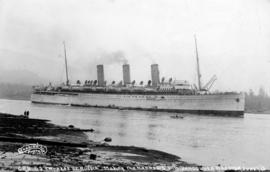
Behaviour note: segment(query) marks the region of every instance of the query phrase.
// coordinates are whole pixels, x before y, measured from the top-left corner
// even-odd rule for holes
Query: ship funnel
[[[104,72],[103,65],[97,65],[97,78],[98,86],[105,86],[104,77]]]
[[[152,64],[151,67],[151,71],[152,85],[153,87],[157,87],[160,82],[159,73],[158,64]]]
[[[130,82],[130,68],[129,64],[124,64],[123,67],[123,79],[124,85],[130,84],[131,80]]]

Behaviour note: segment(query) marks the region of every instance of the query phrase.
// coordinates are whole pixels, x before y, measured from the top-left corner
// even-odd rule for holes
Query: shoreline
[[[215,166],[202,166],[197,164],[184,161],[178,156],[157,150],[153,150],[134,146],[112,146],[104,140],[111,141],[113,138],[106,137],[103,141],[97,141],[89,140],[86,132],[95,132],[94,129],[81,129],[71,125],[67,126],[63,126],[52,124],[49,120],[28,118],[23,115],[13,115],[0,112],[0,171],[70,171],[74,170],[81,171],[224,171],[251,171],[244,167],[240,170],[235,167],[228,167],[219,165]],[[37,144],[42,147],[46,147],[47,153],[42,155],[36,154],[19,153],[18,150],[23,147],[28,146],[31,144]],[[252,171],[267,171],[263,168]],[[81,170],[76,169],[81,167]]]
[[[174,167],[197,167],[198,165],[182,161],[180,157],[161,151],[132,146],[112,146],[104,141],[97,142],[88,139],[86,132],[94,132],[94,129],[82,130],[71,125],[69,126],[61,126],[53,124],[48,120],[28,118],[24,116],[12,115],[13,114],[0,113],[0,157],[1,161],[0,166],[0,170],[13,171],[18,170],[18,168],[36,167],[43,168],[52,167],[50,168],[62,167],[73,168],[86,166],[91,167],[107,168],[108,167],[120,167],[124,169],[150,167],[166,167],[168,170]],[[44,155],[18,154],[18,149],[29,144],[37,144],[47,147],[47,153]],[[146,169],[144,171],[153,171],[153,169]]]

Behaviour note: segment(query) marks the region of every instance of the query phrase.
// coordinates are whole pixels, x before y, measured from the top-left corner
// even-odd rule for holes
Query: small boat
[[[171,118],[178,119],[183,119],[184,117],[180,115],[174,115],[172,116],[171,117]]]

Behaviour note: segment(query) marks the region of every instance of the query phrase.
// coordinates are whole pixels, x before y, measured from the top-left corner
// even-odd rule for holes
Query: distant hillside
[[[12,84],[0,83],[0,98],[4,99],[8,99],[25,100],[30,100],[30,98],[32,87],[28,85],[16,84]]]
[[[47,83],[49,82],[45,79],[40,77],[36,74],[32,72],[25,70],[0,70],[0,83],[20,84],[25,85],[35,85],[43,83]]]
[[[9,99],[15,99],[30,100],[31,90],[32,92],[32,86],[48,82],[45,79],[40,77],[36,74],[32,72],[25,70],[6,70],[0,69],[0,98]]]

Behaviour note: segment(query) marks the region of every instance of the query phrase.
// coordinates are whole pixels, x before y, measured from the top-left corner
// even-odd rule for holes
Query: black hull
[[[244,117],[244,111],[226,111],[208,110],[194,110],[176,109],[167,109],[149,108],[140,108],[126,107],[108,106],[101,106],[83,105],[76,104],[58,103],[44,102],[40,102],[32,101],[32,103],[41,104],[61,105],[67,105],[79,107],[87,107],[102,108],[106,108],[124,110],[137,110],[144,111],[161,112],[180,113],[185,113],[199,115],[217,116],[236,117]]]

